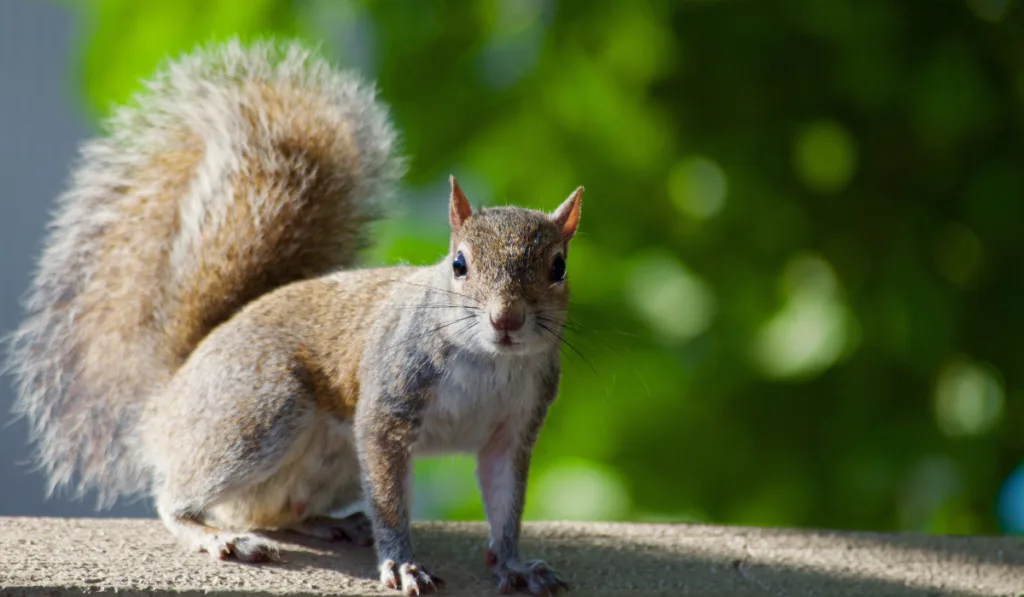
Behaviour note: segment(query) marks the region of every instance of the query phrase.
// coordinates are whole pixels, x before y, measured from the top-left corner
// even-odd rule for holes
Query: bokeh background
[[[1015,0],[554,1],[524,0],[421,2],[226,0],[36,2],[5,0],[0,6],[0,330],[12,330],[54,197],[63,187],[77,142],[96,131],[113,104],[127,100],[162,58],[226,36],[295,35],[317,44],[336,62],[375,79],[403,136],[410,167],[395,212],[366,263],[433,262],[446,249],[446,176],[455,173],[473,202],[553,209],[578,184],[586,185],[582,228],[569,259],[574,301],[562,392],[536,450],[527,509],[529,519],[648,520],[958,533],[1024,533],[1024,11]],[[92,503],[45,497],[45,480],[28,466],[24,425],[7,415],[12,392],[3,382],[0,514],[90,515]],[[470,458],[450,457],[418,463],[416,515],[421,518],[482,519]],[[101,515],[152,516],[148,504],[123,504]]]

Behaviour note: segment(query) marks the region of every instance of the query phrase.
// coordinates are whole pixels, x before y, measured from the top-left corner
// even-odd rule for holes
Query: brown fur
[[[269,327],[290,327],[299,338],[294,347],[295,360],[313,393],[318,409],[344,420],[353,419],[360,392],[359,368],[367,339],[386,303],[379,299],[394,290],[395,281],[407,275],[413,268],[396,267],[345,272],[335,281],[318,280],[286,287],[268,297],[253,309],[251,316],[257,325]]]

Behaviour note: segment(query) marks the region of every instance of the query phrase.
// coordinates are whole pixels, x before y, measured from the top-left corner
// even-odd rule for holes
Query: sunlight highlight
[[[652,330],[667,343],[679,343],[695,337],[708,329],[716,311],[716,299],[710,286],[674,258],[666,255],[655,255],[644,259],[634,268],[628,288],[629,297],[637,310],[647,321]]]
[[[1002,414],[1004,401],[1004,390],[995,370],[991,367],[971,360],[965,357],[958,357],[943,367],[938,376],[935,393],[935,414],[938,425],[944,434],[951,437],[979,435],[991,430],[998,422]]]
[[[841,358],[848,346],[854,321],[852,315],[839,297],[839,285],[832,266],[822,258],[810,254],[793,258],[784,271],[781,281],[787,300],[783,307],[765,323],[755,338],[753,355],[756,366],[767,377],[780,379],[813,376],[826,370]]]
[[[701,220],[713,217],[724,207],[727,190],[727,179],[722,169],[713,161],[703,156],[692,156],[679,161],[671,170],[668,181],[668,191],[675,207],[687,216]]]
[[[563,459],[546,469],[539,475],[535,485],[536,497],[531,501],[539,518],[555,520],[585,520],[590,521],[619,520],[630,508],[630,499],[624,484],[617,474],[598,463],[586,460]]]
[[[807,187],[814,191],[822,193],[837,193],[845,188],[855,172],[857,159],[853,138],[844,126],[836,122],[824,120],[808,124],[794,139],[793,161],[796,174]]]

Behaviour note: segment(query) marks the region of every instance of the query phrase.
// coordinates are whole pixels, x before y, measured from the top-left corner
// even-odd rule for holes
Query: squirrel
[[[582,186],[550,213],[509,206],[474,209],[451,176],[448,216],[451,232],[447,255],[432,266],[359,267],[356,262],[406,165],[397,153],[398,136],[374,87],[355,73],[335,69],[324,57],[295,40],[242,43],[236,38],[166,59],[131,102],[116,109],[98,136],[85,142],[57,208],[26,301],[26,317],[11,339],[8,366],[16,381],[15,413],[26,416],[39,463],[49,476],[49,490],[96,491],[102,508],[125,496],[149,496],[164,524],[183,545],[221,559],[280,561],[280,549],[263,531],[282,530],[375,546],[382,585],[411,595],[437,591],[444,583],[414,558],[410,532],[411,466],[414,456],[454,452],[473,453],[490,534],[485,556],[502,592],[553,593],[570,588],[552,566],[519,558],[519,540],[531,451],[559,389],[561,340],[569,299],[566,258],[580,219]],[[363,512],[339,519],[329,516],[349,504],[362,504]]]

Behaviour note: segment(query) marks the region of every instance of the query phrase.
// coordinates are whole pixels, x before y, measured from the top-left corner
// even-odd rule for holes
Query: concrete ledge
[[[1019,596],[1024,594],[1024,539],[815,532],[691,525],[538,523],[525,525],[523,549],[527,556],[544,558],[563,572],[575,589],[569,595],[688,595],[715,597],[803,595],[840,596]],[[213,561],[204,554],[183,552],[157,521],[149,520],[0,518],[0,596],[54,596],[116,592],[122,595],[398,595],[377,587],[373,550],[307,540],[289,535],[274,535],[285,543],[285,565],[253,565]],[[485,526],[476,523],[417,523],[414,538],[419,559],[447,581],[446,595],[495,595],[497,587],[483,564]]]

